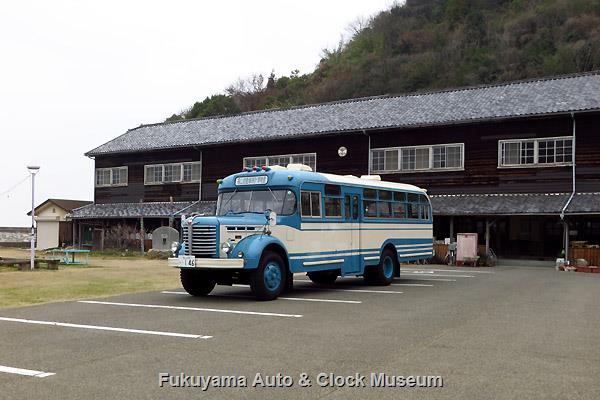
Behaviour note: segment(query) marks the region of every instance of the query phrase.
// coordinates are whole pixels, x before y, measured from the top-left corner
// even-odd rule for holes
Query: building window
[[[454,168],[462,168],[463,164],[463,146],[432,146],[433,156],[433,169]]]
[[[417,172],[426,171],[453,170],[459,170],[464,168],[464,143],[457,143],[455,144],[446,144],[426,146],[418,146],[375,149],[371,150],[371,171],[377,173]]]
[[[146,185],[170,183],[198,183],[201,179],[201,162],[189,162],[185,163],[155,164],[145,166],[145,175],[144,182]]]
[[[498,150],[498,167],[505,167],[544,166],[569,165],[572,161],[572,137],[558,137],[554,138],[527,139],[519,140],[503,140],[499,141]]]
[[[303,164],[309,166],[314,171],[316,171],[316,160],[317,158],[316,153],[305,153],[301,154],[293,154],[269,156],[253,157],[245,157],[243,160],[243,167],[246,168],[268,166],[272,166],[276,165],[285,167],[289,164]]]
[[[128,167],[114,167],[110,168],[97,168],[95,171],[95,187],[125,186],[127,186],[128,180]]]

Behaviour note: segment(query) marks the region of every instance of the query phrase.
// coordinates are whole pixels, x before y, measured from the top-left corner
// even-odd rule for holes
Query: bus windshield
[[[217,215],[249,213],[263,213],[268,209],[273,211],[280,215],[290,215],[296,212],[296,197],[293,191],[289,190],[273,190],[267,189],[265,190],[253,190],[237,191],[220,193],[217,202]]]

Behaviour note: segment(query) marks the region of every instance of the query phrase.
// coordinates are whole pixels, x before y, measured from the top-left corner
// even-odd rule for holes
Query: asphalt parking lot
[[[426,398],[497,399],[600,399],[600,274],[566,273],[544,268],[509,267],[456,269],[443,266],[412,266],[404,268],[402,277],[387,287],[364,286],[359,278],[344,278],[331,287],[317,286],[298,275],[294,291],[273,302],[256,302],[250,295],[248,287],[218,287],[209,298],[193,298],[180,289],[125,295],[88,301],[74,301],[0,310],[0,399],[213,398],[323,398],[330,399],[365,398],[416,399]],[[247,376],[247,387],[227,388],[172,387],[169,381],[159,385],[161,376],[179,377],[181,373],[191,376]],[[443,388],[370,387],[370,373],[383,373],[389,376],[442,376]],[[267,383],[269,375],[290,375],[294,386],[273,388],[251,387],[258,372]],[[329,372],[341,377],[364,375],[366,387],[331,387]],[[299,379],[304,372],[312,383],[301,387]],[[327,374],[320,387],[318,377],[320,373]]]

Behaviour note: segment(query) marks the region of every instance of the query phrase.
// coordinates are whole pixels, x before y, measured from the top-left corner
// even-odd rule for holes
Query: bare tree
[[[231,96],[239,108],[243,111],[249,111],[256,110],[260,103],[261,99],[261,95],[265,90],[264,76],[256,73],[246,78],[240,78],[233,84],[226,88],[226,93]]]

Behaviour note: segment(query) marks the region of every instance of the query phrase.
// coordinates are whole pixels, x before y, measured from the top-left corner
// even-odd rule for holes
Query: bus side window
[[[419,211],[420,205],[420,195],[415,193],[407,193],[407,218],[414,219],[419,219],[420,215],[420,209]]]
[[[393,214],[394,218],[406,218],[405,202],[394,202],[393,209]]]
[[[407,206],[407,210],[408,218],[413,219],[418,219],[419,217],[419,204],[415,203],[408,203]]]
[[[301,194],[301,215],[304,216],[311,216],[311,215],[310,192],[306,192],[302,191]]]
[[[429,220],[430,216],[430,206],[426,196],[424,195],[419,195],[421,213],[420,211],[420,218],[422,219]]]
[[[377,202],[373,200],[363,200],[364,214],[365,217],[377,217]]]
[[[308,217],[321,217],[321,192],[317,192],[301,191],[301,215]]]
[[[359,218],[359,200],[358,196],[353,196],[352,201],[352,217],[355,221],[356,220]]]
[[[424,204],[422,205],[424,212],[424,219],[429,220],[430,218],[430,208],[428,204]]]
[[[319,192],[311,192],[311,216],[314,217],[320,217],[321,215],[321,193]]]
[[[391,204],[392,203],[388,202],[381,201],[377,203],[378,215],[381,218],[391,218],[392,216]]]
[[[296,211],[296,197],[293,191],[287,190],[283,201],[281,213],[283,215],[291,215],[295,213]]]
[[[351,204],[350,195],[345,195],[344,209],[345,214],[345,218],[348,220],[352,218],[351,213]]]
[[[333,197],[325,197],[325,216],[328,217],[336,217],[341,218],[342,216],[341,203],[341,198]]]

